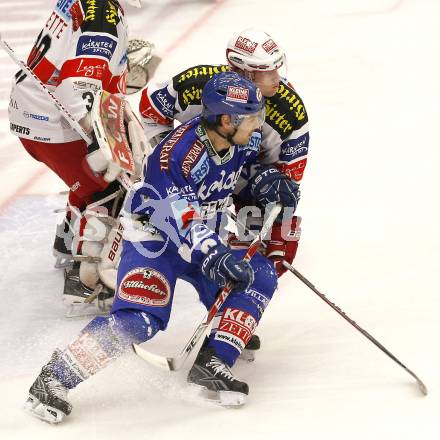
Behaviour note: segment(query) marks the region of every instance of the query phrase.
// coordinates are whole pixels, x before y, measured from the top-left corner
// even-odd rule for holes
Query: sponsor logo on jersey
[[[201,94],[204,86],[211,77],[218,73],[230,71],[230,66],[208,66],[197,66],[189,69],[177,76],[173,78],[173,86],[178,94],[178,102],[183,112],[189,105],[201,105]]]
[[[95,93],[97,93],[101,88],[101,86],[97,84],[84,81],[74,81],[73,85],[73,89],[76,90],[91,90]]]
[[[212,66],[208,65],[204,66],[196,66],[186,70],[172,80],[175,85],[188,82],[188,80],[192,80],[197,79],[200,77],[206,80],[210,79],[213,75],[224,72],[227,72],[231,70],[229,66],[224,65],[218,66]]]
[[[263,49],[269,54],[271,54],[274,50],[278,49],[278,47],[276,43],[271,39],[268,40],[262,44]]]
[[[118,295],[121,299],[129,302],[148,306],[159,307],[165,306],[169,303],[171,295],[171,291],[169,283],[165,276],[157,270],[149,267],[143,268],[138,267],[128,272],[123,279],[119,288]]]
[[[71,19],[70,9],[72,5],[76,0],[59,0],[55,6],[55,10],[63,17],[65,21],[69,22]]]
[[[214,192],[220,192],[224,190],[230,190],[232,191],[240,175],[241,170],[242,166],[235,172],[233,171],[226,176],[226,172],[224,169],[220,171],[220,179],[216,180],[209,184],[208,182],[209,187],[205,185],[205,181],[199,188],[198,195],[201,200],[205,200],[209,198]]]
[[[30,128],[22,126],[17,125],[13,123],[10,123],[10,130],[19,134],[30,135],[31,131]]]
[[[90,64],[87,60],[80,59],[78,64],[76,67],[76,73],[81,74],[81,76],[88,77],[96,79],[102,79],[103,75],[107,68],[107,63],[99,64],[96,62],[100,60],[90,60]]]
[[[85,21],[86,21],[90,22],[95,21],[97,15],[95,10],[99,9],[99,8],[98,4],[97,6],[98,0],[86,0],[85,3]],[[84,0],[83,0],[83,4],[84,4]]]
[[[303,158],[292,163],[287,163],[278,162],[276,165],[279,171],[286,175],[297,182],[301,181],[303,176],[304,171],[307,163],[307,158]]]
[[[186,178],[188,177],[191,171],[192,167],[198,160],[201,154],[205,150],[203,143],[197,140],[191,147],[184,157],[182,164],[182,169],[183,173]]]
[[[293,89],[286,84],[281,82],[275,97],[265,99],[266,115],[265,122],[280,134],[281,138],[284,139],[290,135],[293,131],[298,129],[307,123],[308,118],[303,104],[300,98],[295,93]]]
[[[75,2],[72,6],[69,11],[72,19],[72,23],[73,31],[76,32],[81,26],[85,18],[79,1],[75,1]]]
[[[109,62],[113,55],[117,46],[117,42],[113,39],[109,37],[102,35],[81,35],[78,41],[76,53],[77,56],[96,56],[106,58]]]
[[[235,47],[250,54],[253,54],[255,50],[259,43],[253,42],[247,38],[240,36],[239,36],[235,44]]]
[[[253,132],[252,136],[250,137],[249,142],[245,145],[239,146],[240,149],[246,150],[250,150],[249,153],[253,151],[258,152],[260,148],[261,138],[261,133],[256,131],[257,132]]]
[[[49,117],[44,115],[33,114],[26,111],[24,111],[23,114],[24,117],[27,118],[36,120],[41,121],[49,121]]]
[[[243,103],[247,103],[249,96],[249,89],[240,87],[232,86],[228,86],[227,90],[226,99],[228,101],[238,102]]]
[[[191,176],[196,184],[200,183],[206,176],[208,173],[210,168],[208,154],[205,152],[199,161],[196,165],[191,171]]]
[[[169,162],[171,153],[176,143],[178,143],[189,127],[189,126],[185,124],[178,127],[171,135],[166,138],[166,142],[163,144],[161,148],[159,161],[160,163],[160,169],[163,171],[169,169]]]
[[[83,21],[81,24],[81,28],[83,32],[91,31],[94,32],[104,32],[112,35],[116,37],[117,35],[117,25],[121,19],[119,15],[120,10],[118,2],[110,0],[80,0],[82,5],[83,15]]]
[[[250,314],[242,310],[229,307],[225,309],[218,325],[218,329],[215,336],[215,339],[225,342],[235,347],[240,351],[245,347],[251,338],[257,326],[257,320]]]
[[[229,205],[231,200],[229,195],[222,199],[217,200],[208,202],[205,202],[200,205],[200,217],[204,219],[210,219],[215,217],[217,213],[225,211]]]
[[[280,160],[285,161],[292,161],[298,159],[299,157],[306,156],[308,152],[308,140],[309,136],[308,133],[302,136],[297,139],[290,139],[281,144]]]
[[[107,22],[107,23],[112,24],[116,26],[118,24],[119,20],[118,14],[118,10],[115,5],[111,2],[108,2],[105,11],[105,18]]]
[[[151,100],[158,110],[165,116],[171,119],[174,117],[174,113],[175,99],[168,91],[166,87],[156,91],[151,94]]]
[[[280,98],[281,101],[287,102],[289,106],[288,109],[295,112],[295,116],[298,121],[302,121],[306,117],[305,110],[304,106],[302,102],[296,95],[293,90],[288,87],[281,82],[276,96]]]

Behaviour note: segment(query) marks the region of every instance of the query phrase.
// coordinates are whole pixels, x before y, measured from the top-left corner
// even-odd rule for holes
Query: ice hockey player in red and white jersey
[[[53,251],[66,257],[71,253],[97,257],[103,250],[103,244],[110,234],[117,236],[119,227],[116,218],[125,192],[116,180],[116,174],[111,178],[104,178],[108,162],[99,150],[97,141],[88,146],[63,118],[53,103],[22,70],[14,76],[9,109],[10,127],[11,133],[17,136],[30,155],[46,165],[70,187],[66,219],[58,229]],[[126,93],[127,78],[131,52],[135,53],[137,68],[145,69],[151,57],[151,45],[137,40],[130,52],[127,24],[121,4],[116,0],[58,0],[39,34],[27,60],[28,65],[45,86],[49,88],[85,130],[93,136],[90,115],[96,93],[101,90],[122,96]],[[84,261],[66,269],[65,298],[72,298],[76,301],[88,298],[97,287],[99,279],[96,262]],[[126,119],[136,122],[133,112],[126,106]],[[129,126],[143,135],[142,128],[138,122]],[[107,291],[100,295],[112,296],[111,288],[104,286]],[[140,0],[124,0],[131,4],[140,6]],[[138,70],[135,80],[139,81],[140,75]]]
[[[174,121],[185,122],[201,111],[201,91],[208,80],[217,73],[232,70],[253,81],[261,90],[266,102],[266,114],[261,145],[260,165],[267,167],[267,173],[279,173],[297,185],[300,184],[307,161],[309,139],[308,118],[303,101],[290,83],[284,78],[286,59],[283,49],[264,31],[253,29],[246,29],[233,36],[228,42],[226,51],[227,65],[199,65],[191,67],[176,75],[168,81],[158,84],[150,84],[143,90],[139,108],[146,135],[151,144],[155,145],[172,129]],[[300,232],[300,217],[285,212],[282,222],[275,224],[272,230],[271,239],[266,241],[267,246],[266,254],[274,263],[279,277],[286,271],[281,260],[292,262],[296,254]],[[256,171],[255,166],[243,172],[234,192],[234,200],[236,207],[259,205],[258,201],[250,199],[248,183]],[[234,236],[230,236],[230,245],[239,247],[243,244]],[[260,225],[247,223],[254,229]]]

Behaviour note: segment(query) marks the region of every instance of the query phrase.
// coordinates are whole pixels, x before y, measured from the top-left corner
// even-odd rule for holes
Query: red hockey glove
[[[298,243],[301,233],[300,225],[301,221],[301,217],[293,216],[291,220],[285,221],[281,223],[274,224],[272,228],[271,239],[264,241],[267,245],[265,252],[265,256],[273,262],[278,276],[279,277],[285,273],[287,269],[282,264],[283,259],[290,264],[293,262],[298,248]]]

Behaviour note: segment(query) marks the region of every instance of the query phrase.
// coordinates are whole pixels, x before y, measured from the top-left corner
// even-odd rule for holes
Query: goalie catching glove
[[[127,90],[127,94],[133,94],[144,88],[155,72],[162,59],[155,53],[155,47],[153,43],[140,39],[131,39],[129,42],[127,54],[128,61]]]

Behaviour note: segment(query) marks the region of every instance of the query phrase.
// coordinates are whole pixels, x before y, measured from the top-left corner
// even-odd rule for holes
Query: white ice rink
[[[411,440],[440,439],[440,288],[439,181],[440,157],[439,127],[440,115],[440,4],[438,0],[171,0],[146,0],[142,12],[127,8],[132,35],[152,40],[165,57],[155,77],[166,78],[196,63],[223,63],[225,45],[231,33],[249,26],[264,28],[285,46],[289,62],[289,78],[307,105],[311,127],[310,157],[302,187],[301,209],[303,234],[295,267],[425,381],[431,394],[422,398],[412,378],[290,274],[283,277],[278,291],[258,330],[263,346],[255,363],[237,365],[236,374],[251,385],[247,406],[237,410],[222,409],[195,399],[184,383],[190,363],[179,373],[167,374],[152,368],[131,353],[70,393],[74,410],[63,425],[53,427],[30,417],[21,410],[28,389],[55,347],[63,347],[89,320],[65,320],[61,303],[62,273],[54,269],[51,248],[57,218],[52,209],[64,206],[62,183],[26,154],[16,138],[9,134],[7,112],[10,79],[17,69],[4,52],[0,50],[0,439],[90,439],[183,439]],[[0,0],[0,33],[24,59],[55,0]],[[203,312],[192,290],[182,282],[178,289],[169,332],[150,344],[158,352],[174,354],[190,334]]]

